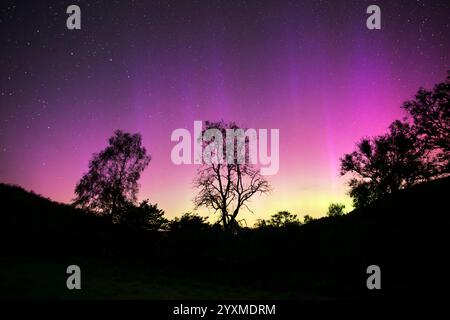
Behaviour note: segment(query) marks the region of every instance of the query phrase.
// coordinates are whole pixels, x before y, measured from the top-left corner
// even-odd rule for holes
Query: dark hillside
[[[448,199],[450,188],[450,178],[444,178],[401,191],[378,201],[365,209],[354,211],[347,215],[317,219],[299,227],[246,229],[233,236],[225,234],[215,227],[186,228],[163,233],[141,232],[114,225],[104,218],[93,216],[66,205],[57,203],[14,186],[0,184],[0,199],[3,206],[0,228],[3,257],[42,260],[48,259],[59,262],[69,259],[95,259],[100,263],[116,264],[122,270],[138,265],[141,270],[149,269],[187,279],[195,279],[219,285],[237,285],[273,293],[273,297],[304,297],[304,291],[311,297],[397,297],[414,296],[421,297],[448,296],[448,234],[450,226],[448,211]],[[366,267],[373,264],[380,266],[382,274],[382,290],[377,292],[366,290]],[[152,276],[142,274],[143,278]]]

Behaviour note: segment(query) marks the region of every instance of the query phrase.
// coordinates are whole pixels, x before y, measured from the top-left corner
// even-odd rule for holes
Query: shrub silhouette
[[[198,215],[194,213],[189,212],[184,214],[179,218],[176,218],[169,222],[169,230],[172,232],[195,233],[198,232],[202,232],[210,227],[209,223],[206,222],[206,218]]]
[[[304,220],[303,223],[305,224],[310,222],[314,220],[314,218],[307,214],[305,216],[304,214],[304,218],[303,216]]]
[[[340,216],[344,214],[345,205],[340,203],[331,203],[328,208],[327,215],[327,216],[331,217],[336,216]]]
[[[279,212],[271,216],[272,217],[268,220],[258,220],[257,224],[257,227],[273,227],[277,228],[286,227],[298,226],[302,224],[301,223],[296,214],[291,214],[290,212],[286,211],[279,211]]]
[[[119,222],[124,225],[130,228],[136,229],[140,229],[149,231],[153,231],[164,230],[168,228],[169,221],[164,217],[164,211],[158,208],[156,203],[155,205],[150,204],[148,199],[143,201],[137,206],[131,203],[124,207],[122,212],[119,212]]]

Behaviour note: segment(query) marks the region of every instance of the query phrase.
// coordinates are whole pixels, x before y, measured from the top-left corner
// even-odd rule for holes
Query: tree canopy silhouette
[[[93,211],[99,214],[105,214],[110,215],[113,221],[117,220],[121,212],[127,208],[127,205],[136,201],[136,195],[138,191],[138,180],[142,172],[150,162],[151,158],[147,153],[145,147],[142,146],[142,139],[140,134],[132,134],[117,130],[109,140],[109,145],[99,153],[95,153],[89,164],[89,171],[85,173],[76,186],[75,190],[76,196],[74,200],[74,205]]]
[[[427,161],[433,164],[436,174],[446,173],[450,172],[449,164],[450,152],[450,70],[445,81],[436,85],[431,91],[421,88],[415,96],[415,99],[405,102],[402,107],[409,113],[413,121],[412,129],[417,138],[425,157],[427,157]]]
[[[165,213],[162,209],[158,208],[157,204],[152,205],[147,198],[138,205],[130,203],[120,213],[119,219],[121,224],[133,229],[137,229],[149,231],[154,231],[163,230],[167,229],[169,225],[169,221],[164,217],[164,213]]]
[[[401,121],[396,121],[389,127],[389,133],[372,138],[365,138],[360,141],[357,146],[357,150],[344,156],[341,160],[341,176],[349,172],[354,174],[349,183],[351,196],[355,207],[362,207],[367,205],[384,194],[394,192],[404,187],[408,187],[419,181],[428,178],[427,167],[421,162],[421,150],[416,147],[416,138],[412,135],[409,124]]]
[[[197,233],[203,231],[211,226],[209,224],[206,220],[206,218],[202,217],[195,213],[187,212],[182,215],[181,217],[177,217],[173,219],[173,220],[169,222],[169,228],[171,232]]]
[[[194,181],[194,185],[199,191],[193,202],[197,208],[201,206],[211,208],[216,212],[220,212],[220,221],[225,230],[231,230],[236,226],[237,222],[236,218],[243,207],[249,209],[247,205],[248,201],[256,194],[263,194],[270,191],[270,186],[268,182],[250,162],[248,158],[248,139],[242,144],[238,143],[236,138],[231,139],[227,139],[226,135],[227,129],[237,130],[241,129],[235,123],[215,122],[206,122],[202,135],[209,129],[217,130],[222,133],[223,141],[214,141],[210,142],[227,146],[223,149],[223,154],[217,154],[218,148],[213,156],[217,156],[217,159],[223,159],[224,163],[218,162],[206,163],[200,168]],[[227,158],[226,150],[230,149],[234,150],[233,161]],[[242,155],[245,157],[245,161],[240,161]],[[202,148],[208,147],[203,143]]]
[[[278,228],[285,227],[298,226],[302,224],[296,214],[293,214],[287,211],[280,211],[277,213],[272,215],[270,219],[268,220],[258,220],[256,224],[256,227],[274,227]]]
[[[341,158],[341,166],[340,170],[341,176],[349,173],[353,175],[349,182],[350,190],[350,195],[356,208],[366,206],[384,194],[391,193],[403,188],[409,187],[414,184],[436,178],[449,173],[449,142],[450,136],[449,111],[450,73],[446,81],[435,86],[432,92],[420,88],[414,99],[403,104],[403,108],[410,113],[410,117],[403,121],[397,120],[392,123],[387,134],[371,138],[364,138],[357,145],[357,150]]]
[[[345,205],[341,203],[331,203],[328,208],[327,215],[327,216],[331,217],[338,216],[342,216],[344,213]]]

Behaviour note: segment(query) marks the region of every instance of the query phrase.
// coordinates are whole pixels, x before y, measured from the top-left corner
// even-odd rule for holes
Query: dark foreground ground
[[[66,285],[66,268],[71,263],[58,261],[21,260],[21,261],[1,260],[0,274],[7,275],[0,285],[0,298],[5,299],[139,299],[168,300],[197,299],[201,300],[216,299],[249,299],[253,300],[266,299],[290,299],[319,298],[314,295],[299,292],[271,291],[221,283],[215,283],[180,275],[174,276],[145,266],[129,265],[117,265],[95,261],[87,261],[77,262],[82,270],[82,290],[67,290]]]
[[[0,185],[0,202],[3,207],[0,228],[1,257],[0,262],[0,297],[10,299],[245,299],[281,299],[449,297],[448,260],[449,227],[448,202],[450,179],[446,178],[406,190],[386,198],[363,210],[353,212],[345,216],[319,219],[298,227],[282,228],[243,229],[236,235],[225,234],[216,228],[207,226],[190,226],[171,232],[142,232],[113,225],[104,219],[87,215],[66,205],[59,204],[16,187]],[[66,267],[72,263],[81,267],[82,290],[67,290],[66,285]],[[368,290],[366,286],[366,267],[373,264],[380,266],[382,289],[376,292]]]

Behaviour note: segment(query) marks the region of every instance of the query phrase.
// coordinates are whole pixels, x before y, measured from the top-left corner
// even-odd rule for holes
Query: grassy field
[[[178,275],[176,277],[163,274],[139,266],[111,265],[103,262],[85,261],[79,264],[81,271],[81,290],[67,290],[66,285],[66,269],[70,262],[66,262],[31,260],[3,260],[0,265],[0,298],[5,299],[152,299],[156,300],[161,299],[292,299],[305,298],[305,295],[293,292],[270,292],[251,288],[211,283],[189,279]]]

